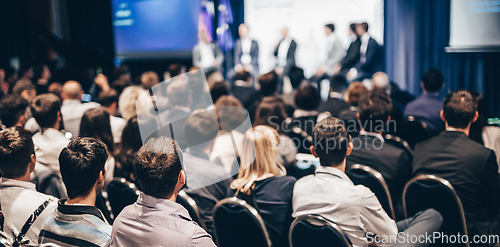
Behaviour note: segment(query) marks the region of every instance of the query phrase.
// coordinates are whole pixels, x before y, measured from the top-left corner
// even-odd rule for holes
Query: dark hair
[[[280,134],[284,134],[284,130],[281,127],[287,116],[285,108],[285,104],[283,100],[280,96],[272,96],[268,97],[265,97],[258,106],[256,112],[255,118],[253,126],[263,125],[271,127],[275,130]]]
[[[356,33],[356,27],[357,23],[351,23],[349,27],[352,32]]]
[[[129,69],[127,65],[121,65],[118,67],[114,68],[113,72],[113,76],[114,80],[118,80],[122,75],[126,75],[129,74]]]
[[[0,100],[0,117],[2,124],[6,126],[7,128],[12,127],[16,124],[21,116],[24,115],[25,111],[28,106],[28,102],[25,98],[18,96],[8,95]]]
[[[303,69],[299,67],[293,66],[290,70],[289,75],[288,75],[293,88],[296,89],[300,86],[302,82],[305,78]]]
[[[22,63],[18,71],[18,78],[20,78],[24,76],[29,70],[33,68],[33,65],[30,63],[24,63],[23,65]]]
[[[12,94],[17,95],[21,95],[23,92],[27,90],[31,93],[31,91],[36,89],[34,84],[29,80],[21,79],[23,80],[18,80],[14,85],[12,89]]]
[[[484,145],[483,136],[482,138],[483,128],[488,125],[488,117],[489,109],[488,104],[484,96],[480,93],[476,91],[470,91],[471,95],[475,98],[477,102],[477,106],[478,118],[476,122],[472,123],[470,129],[469,138],[481,144],[482,145]]]
[[[348,83],[348,82],[345,76],[339,74],[331,77],[330,82],[330,87],[333,92],[336,92],[341,93],[345,88]]]
[[[173,63],[175,64],[170,64],[167,71],[168,71],[171,77],[174,77],[180,75],[182,71],[182,68],[183,66],[179,64],[177,64]]]
[[[321,101],[321,99],[318,91],[316,87],[315,87],[311,84],[307,83],[309,84],[305,84],[299,88],[296,94],[294,99],[295,101],[295,105],[296,105],[298,109],[309,110],[316,110],[319,105]]]
[[[429,92],[437,92],[443,87],[444,79],[443,74],[437,69],[429,69],[424,75],[422,79],[423,85],[425,89]]]
[[[443,103],[443,114],[446,121],[450,127],[457,128],[465,128],[471,123],[475,116],[477,109],[477,100],[472,96],[470,92],[464,89],[457,89],[446,96]]]
[[[41,128],[48,128],[53,127],[57,120],[57,115],[61,108],[61,103],[60,98],[54,94],[48,93],[47,94],[43,94],[36,97],[31,103],[30,109],[33,116]]]
[[[111,105],[116,102],[117,104],[119,97],[117,91],[113,89],[109,89],[111,90],[103,91],[100,93],[98,98],[101,105],[105,107],[109,107]]]
[[[220,121],[221,130],[224,131],[232,130],[236,128],[242,124],[246,119],[247,113],[242,104],[238,99],[233,96],[221,96],[214,105],[218,117]]]
[[[367,22],[363,22],[358,24],[359,25],[366,31],[364,32],[368,32],[369,28],[369,26]]]
[[[0,170],[3,177],[10,178],[16,178],[25,175],[31,159],[31,154],[34,154],[34,145],[32,139],[32,133],[22,127],[16,126],[0,131]]]
[[[131,175],[134,173],[134,166],[133,166],[135,155],[142,146],[142,141],[140,133],[138,121],[137,116],[134,116],[127,121],[127,123],[122,132],[121,141],[119,144],[114,156],[116,161],[116,166],[121,173],[121,176],[135,182]]]
[[[375,89],[359,101],[359,106],[358,111],[361,124],[367,132],[377,132],[381,131],[386,124],[389,118],[392,111],[392,102],[388,94],[383,90]]]
[[[210,92],[212,99],[213,102],[217,102],[217,101],[221,96],[228,95],[230,94],[229,83],[226,81],[219,81],[221,82],[216,82],[212,84],[209,90],[210,90]]]
[[[90,109],[85,112],[81,119],[79,133],[79,137],[91,137],[103,142],[106,145],[110,152],[114,152],[114,142],[110,124],[110,114],[103,108],[99,107],[99,108]]]
[[[237,72],[234,78],[235,81],[239,80],[244,81],[249,81],[247,80],[253,76],[247,71],[243,70],[238,72]]]
[[[61,152],[59,156],[60,172],[67,191],[68,197],[70,199],[88,195],[98,179],[101,171],[105,174],[105,165],[108,155],[105,144],[100,141],[93,138],[83,137],[85,138],[79,137],[79,138],[72,140]]]
[[[333,33],[335,29],[335,28],[334,24],[330,23],[331,24],[326,24],[325,27],[329,28]]]
[[[187,143],[189,147],[203,148],[209,144],[217,135],[219,131],[219,126],[217,118],[215,111],[202,111],[202,112],[190,115],[187,119],[185,123],[184,130]]]
[[[45,68],[46,65],[44,64],[38,64],[33,67],[33,76],[32,81],[36,83],[38,80],[42,78]]]
[[[344,161],[348,147],[350,138],[342,120],[333,117],[329,117],[320,121],[315,125],[313,134],[315,139],[314,144],[314,148],[320,160],[321,166],[338,166]]]
[[[172,196],[175,192],[176,194],[175,187],[178,181],[179,175],[182,169],[182,153],[176,141],[164,136],[159,136],[161,137],[149,139],[137,153],[134,163],[135,173],[143,192],[147,195],[157,198],[166,198]]]
[[[266,96],[270,96],[274,94],[277,90],[278,82],[278,78],[277,74],[273,71],[267,73],[262,75],[259,77],[260,91],[261,95],[265,97]]]
[[[352,106],[358,106],[359,104],[359,100],[369,93],[368,89],[360,82],[352,82],[347,89],[346,93],[347,97],[347,103]]]

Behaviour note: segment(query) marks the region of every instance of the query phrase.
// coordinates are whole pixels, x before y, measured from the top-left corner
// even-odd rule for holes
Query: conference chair
[[[351,244],[339,226],[334,223],[333,222],[318,215],[304,215],[296,218],[291,225],[289,233],[289,239],[291,247],[325,246],[346,247],[350,247]]]
[[[384,137],[385,141],[388,143],[390,143],[404,150],[406,150],[405,151],[410,159],[411,160],[413,160],[413,151],[409,144],[404,140],[397,136],[396,135],[386,134]]]
[[[396,219],[392,200],[390,192],[384,178],[383,178],[382,174],[370,167],[363,165],[359,164],[355,164],[347,168],[346,174],[351,180],[355,185],[363,185],[370,189],[376,196],[382,206],[386,212],[392,219]]]
[[[107,221],[112,225],[114,220],[114,216],[111,210],[111,208],[108,200],[107,199],[107,193],[106,191],[102,191],[97,194],[95,205],[103,214]]]
[[[415,145],[421,142],[431,138],[431,135],[426,124],[415,117],[411,116],[407,116],[403,121],[399,123],[399,126],[397,126],[396,135],[405,140],[409,145],[414,150]]]
[[[301,178],[308,175],[314,174],[316,167],[319,166],[319,158],[314,157],[312,154],[302,153],[297,153],[296,156],[296,161],[295,163],[288,166],[286,168],[287,175],[295,177],[296,179],[300,179]]]
[[[182,205],[188,212],[193,221],[194,221],[200,226],[204,229],[206,230],[205,222],[202,219],[200,215],[199,209],[195,200],[188,195],[184,190],[180,190],[178,194],[176,201],[178,203]]]
[[[135,184],[128,181],[124,178],[116,178],[111,181],[108,185],[106,190],[111,208],[111,211],[116,218],[122,210],[127,206],[133,204],[137,199],[140,193]]]
[[[263,220],[256,209],[248,204],[246,201],[234,197],[230,197],[219,201],[214,208],[213,221],[217,244],[220,247],[231,247],[235,246],[244,247],[271,247],[271,241]]]
[[[467,230],[465,216],[461,202],[458,196],[450,182],[442,178],[432,175],[419,175],[408,182],[405,187],[403,193],[403,206],[405,214],[405,217],[410,217],[421,211],[432,208],[439,212],[443,218],[443,223],[440,230],[442,233],[449,236],[458,234],[463,235],[468,235]],[[469,242],[462,244],[462,246],[469,247]],[[454,243],[453,246],[461,245]]]

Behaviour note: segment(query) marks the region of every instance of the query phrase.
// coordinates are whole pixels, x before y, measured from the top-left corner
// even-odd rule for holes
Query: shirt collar
[[[316,175],[321,174],[332,175],[330,176],[335,177],[342,180],[349,181],[352,185],[352,182],[346,174],[337,168],[324,166],[321,166],[317,168],[315,172]]]
[[[362,42],[366,42],[370,39],[370,35],[367,33],[365,33],[365,34],[361,36],[361,38]]]
[[[30,182],[21,181],[19,180],[2,177],[0,181],[0,188],[11,187],[18,187],[31,190],[36,191],[36,185]]]
[[[341,93],[332,91],[329,95],[330,95],[330,98],[334,98],[341,99],[343,98],[343,95]]]
[[[186,218],[191,219],[188,212],[184,207],[177,203],[163,198],[157,198],[147,195],[142,192],[140,192],[140,194],[137,200],[137,204],[150,208],[154,208],[161,211],[164,211],[165,214],[177,214],[182,217]]]
[[[294,118],[304,117],[313,116],[317,116],[319,113],[316,111],[308,111],[300,109],[296,109],[293,114]]]
[[[58,203],[58,206],[57,211],[62,214],[69,215],[80,215],[87,214],[95,216],[102,220],[102,221],[107,222],[99,209],[93,206],[83,205],[69,205],[65,203],[68,199],[60,199]]]
[[[376,137],[378,139],[383,143],[385,143],[385,142],[384,138],[380,134],[372,132],[367,132],[363,130],[361,130],[360,133],[360,135],[364,135]]]
[[[63,105],[71,105],[82,104],[81,100],[75,99],[67,99],[63,101]]]

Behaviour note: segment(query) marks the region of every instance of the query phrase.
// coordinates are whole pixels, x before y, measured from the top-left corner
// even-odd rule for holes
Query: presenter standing
[[[274,55],[276,56],[277,60],[275,72],[279,75],[284,76],[289,74],[290,70],[295,64],[295,55],[297,47],[297,43],[290,37],[288,28],[284,27],[282,30],[282,39],[275,48]]]
[[[258,63],[259,51],[258,43],[254,40],[249,37],[249,27],[244,23],[239,26],[239,34],[240,38],[235,42],[234,54],[234,58],[235,64],[233,74],[243,71],[246,71],[252,74],[253,78],[258,75],[259,67]]]
[[[210,41],[204,29],[199,32],[199,41],[193,49],[193,63],[194,67],[206,69],[214,68],[220,71],[220,66],[224,60],[224,56],[218,46]]]

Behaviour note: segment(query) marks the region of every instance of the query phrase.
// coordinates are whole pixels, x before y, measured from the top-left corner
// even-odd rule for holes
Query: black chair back
[[[432,137],[426,124],[423,122],[412,116],[409,116],[403,120],[397,127],[396,134],[401,138],[408,142],[411,148],[414,149],[415,145]]]
[[[286,168],[287,175],[295,177],[297,179],[299,179],[305,176],[309,175],[314,174],[316,167],[315,162],[319,164],[319,159],[315,158],[312,154],[304,153],[297,153],[296,156],[296,161],[295,163],[288,166]]]
[[[295,219],[290,228],[289,237],[290,243],[292,247],[326,246],[350,247],[351,245],[342,231],[336,224],[318,215],[304,215]]]
[[[113,215],[117,217],[122,210],[127,206],[133,204],[137,199],[140,193],[138,189],[136,188],[135,184],[130,182],[123,178],[116,178],[110,182],[107,187],[106,190],[108,196],[108,200],[110,204]]]
[[[188,212],[193,221],[194,221],[204,229],[206,230],[205,222],[202,219],[200,215],[199,209],[197,205],[195,200],[188,195],[185,191],[181,190],[178,194],[176,201],[178,203],[182,205]]]
[[[382,206],[388,215],[393,219],[395,219],[395,215],[392,201],[390,192],[382,174],[370,167],[364,165],[356,164],[349,167],[346,172],[347,175],[356,186],[360,184],[365,186],[371,190],[375,194],[379,201]]]
[[[218,247],[231,247],[235,246],[244,247],[271,247],[271,241],[264,222],[256,209],[244,201],[235,197],[231,197],[219,201],[214,208],[213,218],[214,228]]]
[[[443,218],[443,223],[440,230],[443,234],[448,236],[460,234],[461,235],[467,235],[467,230],[464,212],[461,202],[453,187],[450,182],[442,178],[432,175],[421,175],[414,178],[407,183],[403,192],[403,206],[406,217],[412,216],[421,211],[432,208],[439,212]],[[467,243],[461,246],[469,246],[469,244]],[[455,243],[453,246],[461,245]]]
[[[114,220],[114,217],[111,211],[111,208],[107,199],[107,192],[103,191],[101,191],[101,192],[97,194],[95,205],[103,214],[106,219],[108,222],[108,223],[112,225]]]
[[[396,135],[386,134],[384,137],[385,141],[404,150],[410,159],[411,160],[413,160],[413,151],[409,144],[404,140],[397,136]]]

